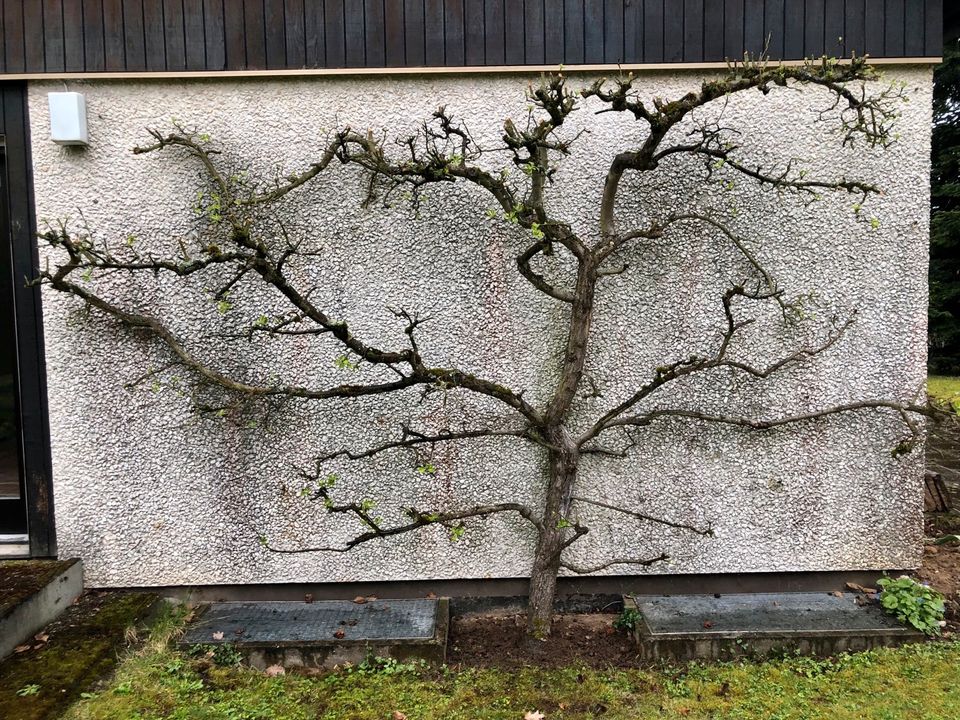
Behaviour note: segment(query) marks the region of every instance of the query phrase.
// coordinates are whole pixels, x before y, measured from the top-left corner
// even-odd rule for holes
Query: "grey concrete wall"
[[[61,554],[83,557],[89,585],[350,581],[418,578],[505,577],[527,574],[532,540],[528,527],[506,518],[475,523],[457,545],[436,528],[345,554],[275,555],[258,546],[259,533],[284,546],[342,541],[359,529],[299,498],[296,471],[320,451],[374,444],[406,421],[425,428],[516,425],[495,404],[457,393],[318,403],[289,403],[258,427],[197,420],[175,390],[126,390],[123,384],[165,361],[163,350],[80,310],[77,302],[46,292],[44,302],[58,533]],[[830,317],[858,311],[858,320],[839,345],[765,383],[725,370],[671,386],[649,404],[774,417],[862,398],[912,400],[922,393],[925,374],[927,205],[931,78],[929,69],[900,67],[888,74],[909,84],[895,145],[887,151],[841,148],[835,124],[812,122],[828,100],[820,91],[755,93],[733,99],[722,115],[760,164],[799,158],[810,175],[860,177],[884,189],[861,212],[880,226],[856,220],[850,196],[829,195],[809,207],[739,180],[732,191],[704,185],[699,164],[666,162],[655,178],[624,182],[623,220],[683,207],[724,211],[790,295],[814,293],[816,313],[800,327],[786,331],[764,307],[745,302],[741,316],[758,318],[735,352],[758,363],[822,337]],[[690,524],[713,523],[717,536],[706,539],[627,518],[580,510],[594,530],[577,548],[578,559],[670,552],[673,561],[648,569],[655,573],[833,570],[915,566],[920,556],[922,450],[894,459],[890,452],[905,433],[890,413],[866,410],[761,434],[676,420],[646,428],[628,459],[592,458],[585,461],[578,493]],[[482,139],[496,144],[504,116],[524,117],[526,77],[470,77],[117,82],[70,83],[86,95],[92,145],[81,151],[49,143],[46,92],[63,89],[61,83],[32,83],[30,101],[38,217],[52,220],[68,216],[113,244],[135,234],[138,247],[170,248],[193,230],[197,167],[168,153],[134,157],[129,148],[148,139],[144,127],[166,127],[172,118],[214,136],[228,165],[267,174],[301,169],[316,153],[330,129],[345,124],[401,134],[444,103]],[[320,258],[294,272],[333,316],[347,319],[362,338],[394,347],[403,344],[402,328],[385,305],[428,311],[436,318],[421,331],[427,360],[483,374],[545,402],[562,348],[564,309],[517,276],[513,259],[526,239],[515,227],[485,217],[491,200],[462,185],[429,188],[417,215],[405,207],[360,209],[358,174],[338,166],[290,201],[285,212],[293,231],[307,233]],[[651,376],[656,365],[717,347],[724,287],[747,274],[742,262],[718,234],[691,226],[629,256],[630,271],[603,282],[588,369],[602,396],[579,399],[571,424],[582,427]],[[230,312],[220,316],[210,296],[213,279],[184,282],[115,276],[90,281],[113,298],[167,317],[195,351],[246,379],[284,378],[320,385],[378,376],[334,367],[338,350],[328,340],[213,342],[209,335],[285,309],[278,299],[250,285],[235,294]],[[442,446],[417,458],[402,452],[364,463],[329,466],[341,476],[342,499],[374,498],[390,518],[400,506],[465,505],[478,501],[538,501],[544,462],[539,449],[502,439]],[[590,107],[575,114],[569,132],[590,127],[559,171],[549,205],[589,239],[595,239],[601,181],[613,153],[641,139],[637,125],[613,113],[594,115]],[[644,95],[679,96],[702,79],[698,73],[644,75]],[[545,267],[560,282],[570,273],[561,256]],[[432,477],[414,469],[427,459],[439,469]]]

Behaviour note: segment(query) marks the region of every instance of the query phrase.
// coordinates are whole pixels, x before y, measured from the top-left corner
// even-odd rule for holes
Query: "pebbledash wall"
[[[265,425],[239,427],[193,417],[186,401],[171,389],[125,388],[125,383],[164,363],[163,349],[82,311],[77,302],[49,291],[43,295],[57,530],[61,556],[81,556],[91,586],[168,585],[513,577],[528,574],[533,538],[524,525],[507,520],[474,521],[459,544],[435,528],[342,553],[278,555],[259,546],[258,534],[283,547],[341,541],[360,529],[300,498],[297,471],[319,452],[372,445],[406,421],[427,428],[500,424],[500,408],[457,393],[288,405]],[[737,352],[758,362],[822,337],[829,319],[857,311],[857,322],[832,349],[765,382],[724,371],[671,387],[655,404],[774,417],[858,399],[914,400],[924,392],[931,70],[927,66],[889,65],[885,78],[907,83],[896,144],[887,150],[841,147],[834,122],[813,122],[828,98],[818,90],[741,94],[731,100],[722,117],[761,164],[799,158],[810,176],[862,178],[883,188],[856,216],[851,196],[830,193],[808,206],[738,179],[733,191],[702,184],[702,164],[666,162],[654,181],[625,183],[622,215],[680,207],[725,210],[789,294],[814,293],[815,312],[799,329],[784,332],[770,313],[745,303],[742,316],[760,318]],[[915,567],[921,554],[922,448],[895,459],[890,451],[904,436],[903,426],[887,411],[863,411],[760,433],[683,421],[661,422],[641,431],[641,441],[627,459],[587,458],[577,493],[716,531],[712,538],[580,509],[594,530],[577,548],[582,559],[670,552],[672,562],[651,567],[645,573],[819,571]],[[267,175],[308,165],[332,127],[348,125],[400,135],[443,103],[480,138],[496,143],[505,116],[525,117],[524,89],[535,76],[493,74],[333,78],[70,81],[69,88],[86,94],[91,146],[82,150],[51,144],[46,93],[64,89],[61,81],[31,81],[28,93],[38,222],[66,219],[115,244],[132,235],[144,246],[166,247],[192,227],[199,169],[176,152],[134,156],[130,149],[149,140],[145,127],[168,128],[172,120],[210,134],[224,151],[223,162]],[[403,342],[402,328],[386,306],[426,310],[434,316],[420,342],[431,363],[453,364],[525,391],[541,403],[551,386],[563,341],[563,309],[519,278],[513,261],[524,239],[510,224],[486,218],[490,199],[461,185],[429,188],[418,214],[404,205],[360,209],[360,177],[338,164],[284,207],[291,227],[308,232],[322,255],[301,279],[334,315],[348,320],[363,338],[395,346]],[[572,422],[581,425],[621,399],[665,362],[715,347],[722,316],[720,294],[746,271],[718,234],[691,226],[631,256],[629,271],[603,282],[588,371],[601,396],[580,398]],[[372,497],[388,518],[401,506],[468,505],[477,500],[538,502],[544,462],[538,449],[508,439],[443,445],[419,458],[399,452],[365,464],[335,465],[344,498]],[[163,315],[206,358],[220,351],[202,335],[280,309],[272,299],[235,293],[234,306],[221,317],[209,295],[210,283],[113,277],[90,280],[117,300]],[[550,190],[554,209],[593,239],[603,175],[614,152],[641,139],[640,126],[615,113],[594,115],[588,106],[574,115],[569,132],[590,127]],[[248,377],[280,376],[318,383],[344,380],[331,345],[227,342],[230,369]],[[643,96],[677,97],[703,81],[705,70],[642,73]],[[438,468],[432,477],[414,469],[426,459]]]

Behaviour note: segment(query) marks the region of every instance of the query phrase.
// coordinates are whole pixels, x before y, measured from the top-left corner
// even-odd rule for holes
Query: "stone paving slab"
[[[794,651],[806,654],[826,655],[922,640],[922,634],[901,624],[874,605],[859,605],[853,593],[761,593],[720,595],[637,596],[626,599],[625,606],[639,609],[642,619],[635,632],[643,658],[652,659],[670,659],[719,658],[743,654]]]
[[[283,601],[267,602],[228,602],[210,604],[189,627],[181,640],[181,646],[230,644],[245,655],[249,663],[256,667],[273,665],[317,667],[359,661],[370,655],[399,658],[420,658],[442,662],[445,657],[448,616],[448,600],[441,599],[388,599],[357,603],[346,601],[316,601],[311,603]]]

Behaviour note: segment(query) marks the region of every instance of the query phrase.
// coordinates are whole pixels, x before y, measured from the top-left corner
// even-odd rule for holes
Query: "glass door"
[[[21,457],[20,431],[19,427],[16,330],[14,307],[11,233],[7,208],[7,178],[4,145],[0,137],[0,543],[21,543],[27,540],[27,511]]]

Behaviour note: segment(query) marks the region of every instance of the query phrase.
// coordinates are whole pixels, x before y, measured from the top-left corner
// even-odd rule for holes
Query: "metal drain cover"
[[[362,604],[345,601],[287,602],[232,602],[211,604],[205,613],[190,626],[182,641],[186,644],[209,644],[230,643],[243,645],[262,644],[277,645],[382,640],[427,640],[435,637],[438,602],[432,599],[373,600]]]

